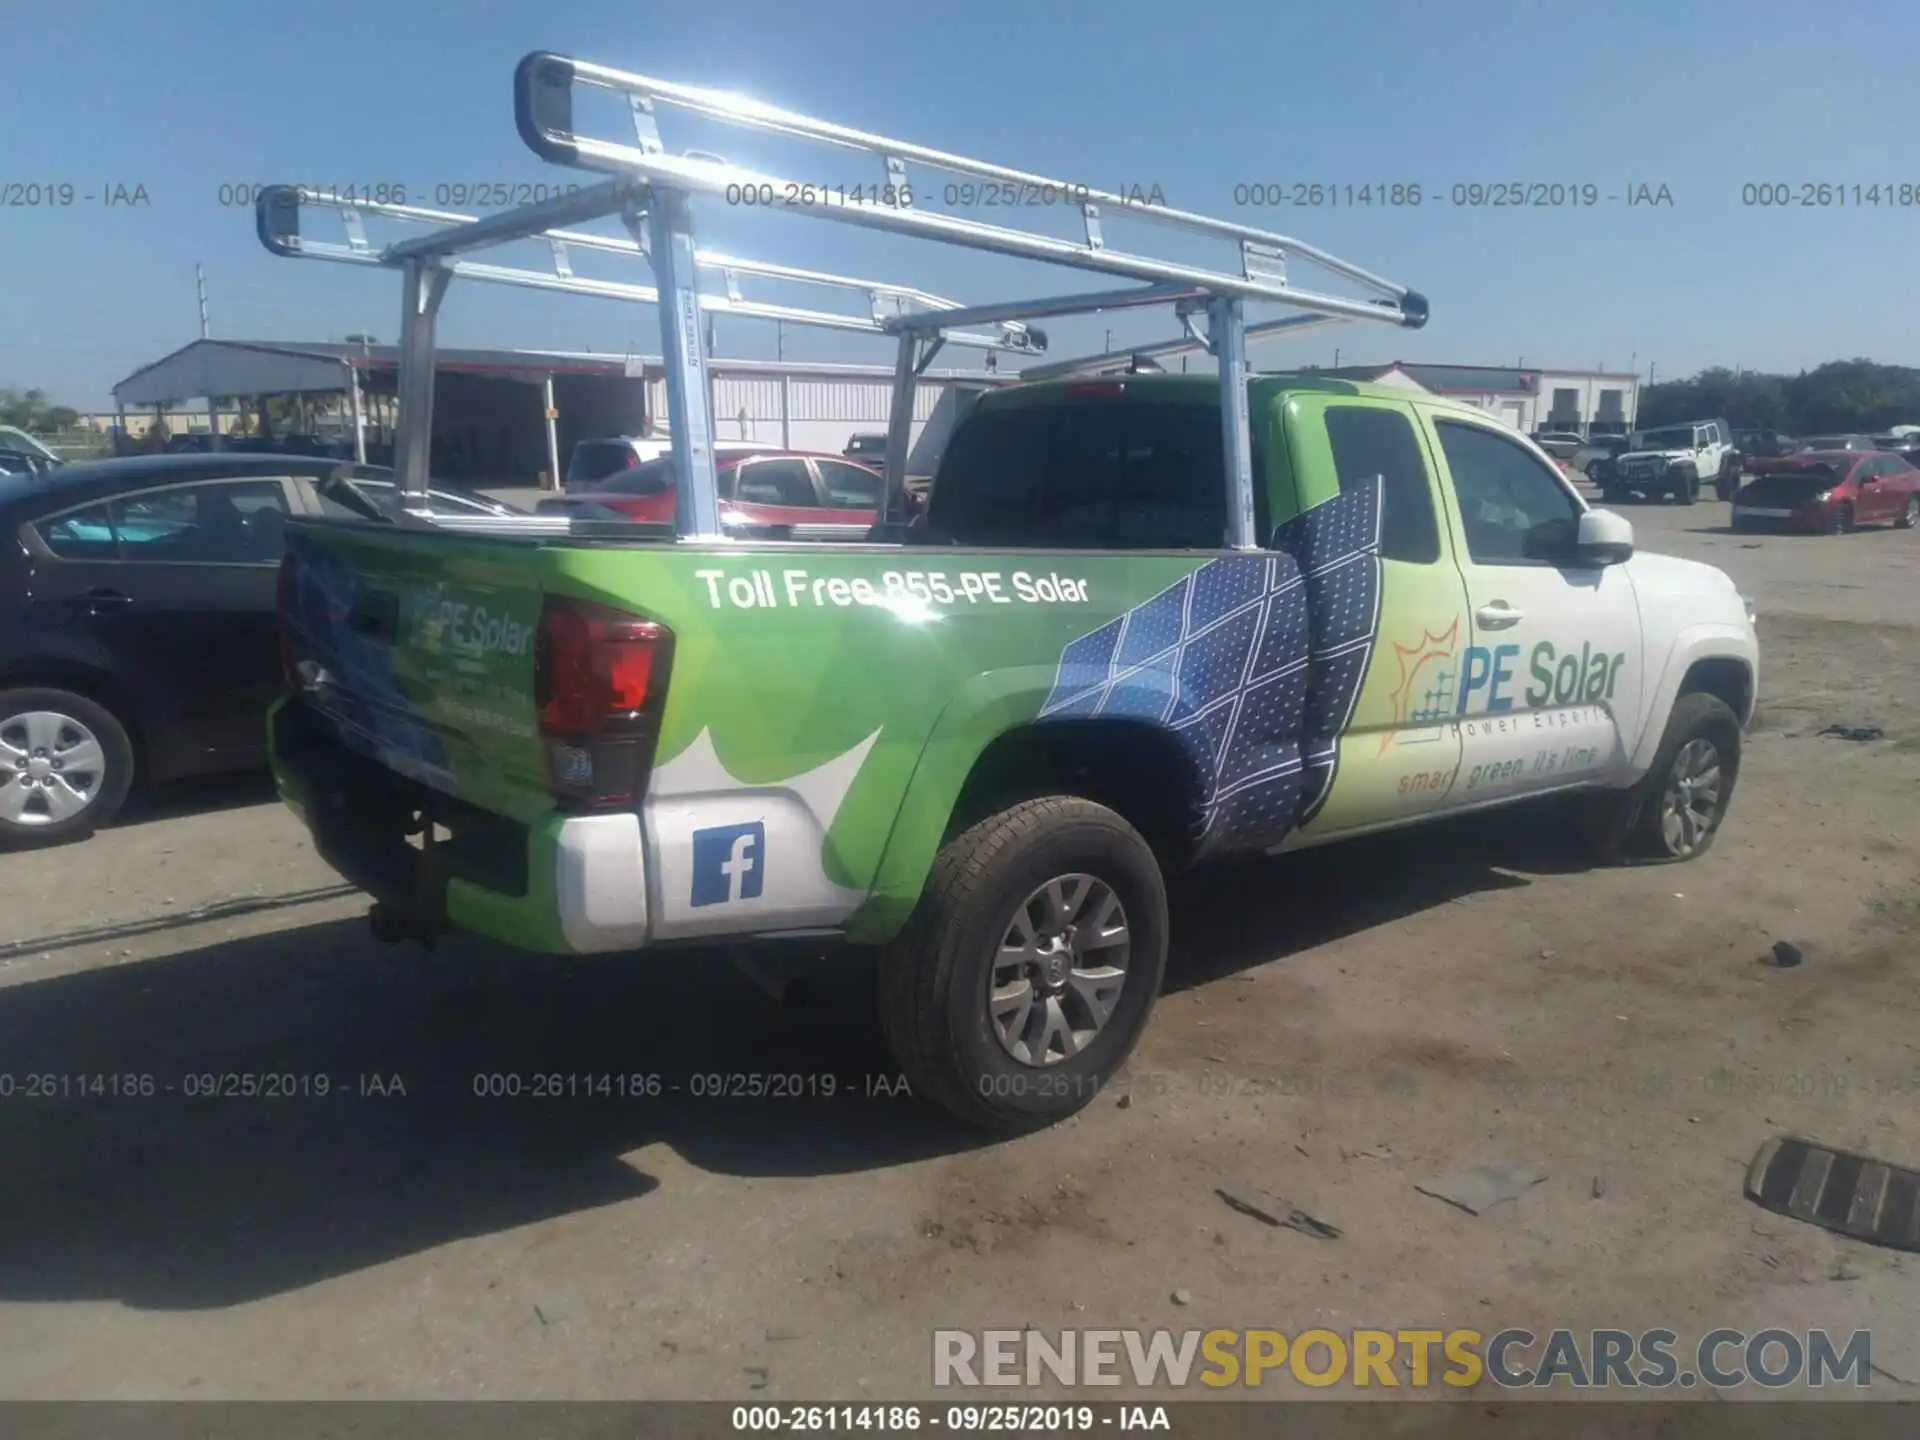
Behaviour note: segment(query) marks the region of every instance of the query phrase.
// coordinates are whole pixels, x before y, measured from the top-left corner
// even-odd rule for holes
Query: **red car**
[[[1799,454],[1776,461],[1774,469],[1743,487],[1733,500],[1732,521],[1734,530],[1780,527],[1823,533],[1845,533],[1859,524],[1888,523],[1911,529],[1920,523],[1920,472],[1898,454],[1833,450]]]
[[[881,472],[833,455],[783,451],[718,455],[716,462],[722,528],[802,532],[818,527],[861,532],[875,524],[885,482]],[[574,511],[589,506],[611,510],[632,521],[672,525],[675,518],[676,490],[671,457],[665,456],[607,475],[586,487],[566,490],[564,498],[541,501],[536,509],[546,513]]]

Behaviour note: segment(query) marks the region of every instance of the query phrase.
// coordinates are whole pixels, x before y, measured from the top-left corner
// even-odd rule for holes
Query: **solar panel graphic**
[[[1166,725],[1181,742],[1202,780],[1199,838],[1202,853],[1270,847],[1319,811],[1335,774],[1338,738],[1351,719],[1378,629],[1381,590],[1379,561],[1380,481],[1374,480],[1295,517],[1280,527],[1270,553],[1221,557],[1064,648],[1041,719],[1134,718]]]

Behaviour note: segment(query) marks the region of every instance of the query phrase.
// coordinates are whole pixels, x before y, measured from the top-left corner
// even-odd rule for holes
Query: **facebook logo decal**
[[[757,898],[763,893],[765,834],[763,822],[754,822],[696,830],[692,834],[693,868],[690,906],[698,907]]]

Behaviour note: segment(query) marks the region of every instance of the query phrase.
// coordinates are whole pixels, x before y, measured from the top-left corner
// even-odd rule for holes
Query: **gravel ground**
[[[727,967],[690,960],[556,962],[453,941],[429,957],[368,941],[361,912],[259,782],[171,795],[82,846],[5,856],[0,943],[0,1064],[15,1090],[0,1102],[0,1396],[16,1398],[850,1398],[929,1395],[935,1326],[1473,1326],[1874,1328],[1876,1365],[1920,1383],[1915,1262],[1761,1212],[1741,1199],[1743,1169],[1763,1138],[1785,1129],[1920,1165],[1920,995],[1912,965],[1920,898],[1920,674],[1913,602],[1920,536],[1754,539],[1725,532],[1725,505],[1630,507],[1643,545],[1723,565],[1762,607],[1763,698],[1733,814],[1714,853],[1694,865],[1591,872],[1555,825],[1503,814],[1205,875],[1181,888],[1170,986],[1123,1088],[1051,1133],[980,1147],[883,1090],[887,1068],[858,975],[828,976],[808,1006],[778,1007]],[[513,1100],[476,1095],[491,1075],[795,1074],[833,1097]],[[1418,1193],[1416,1181],[1490,1158],[1534,1164],[1550,1177],[1516,1202],[1477,1219]],[[1240,1182],[1279,1191],[1342,1228],[1335,1241],[1267,1227],[1227,1209],[1213,1191]],[[24,1076],[151,1075],[154,1094],[27,1099]],[[189,1094],[223,1073],[283,1076],[273,1098]],[[1882,740],[1853,744],[1816,733],[1832,722],[1881,725]],[[1777,938],[1804,947],[1799,969],[1765,963]]]

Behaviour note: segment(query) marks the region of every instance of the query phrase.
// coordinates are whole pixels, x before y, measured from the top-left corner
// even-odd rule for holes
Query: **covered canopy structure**
[[[664,430],[665,366],[658,357],[582,352],[441,348],[435,352],[432,469],[438,477],[479,485],[526,486],[563,474],[567,457],[578,440]],[[330,342],[199,339],[141,368],[113,388],[121,414],[136,408],[174,409],[189,398],[208,401],[209,427],[218,436],[215,403],[257,410],[264,432],[268,397],[297,396],[339,416],[357,460],[391,464],[399,384],[399,350],[394,346]],[[886,429],[893,367],[840,363],[717,359],[711,363],[714,414],[722,438],[762,440],[796,448],[839,451],[850,433]],[[915,414],[915,435],[944,428],[947,393],[968,394],[1013,381],[1016,375],[959,367],[931,371]]]

